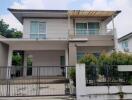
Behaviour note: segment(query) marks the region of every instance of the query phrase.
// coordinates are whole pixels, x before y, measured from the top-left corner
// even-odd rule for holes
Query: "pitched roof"
[[[130,33],[125,35],[119,38],[118,41],[119,42],[126,40],[132,37],[132,32]]]

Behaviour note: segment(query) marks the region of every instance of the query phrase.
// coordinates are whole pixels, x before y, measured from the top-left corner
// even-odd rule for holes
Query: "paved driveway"
[[[27,84],[25,85],[10,85],[10,96],[28,96],[43,95],[65,95],[65,85],[63,84],[39,84],[39,86],[35,84]],[[7,85],[0,85],[0,96],[6,96],[7,92]]]
[[[1,98],[0,99],[1,100],[77,100],[75,98],[66,96],[53,96],[49,97],[11,97],[5,98],[7,97]]]

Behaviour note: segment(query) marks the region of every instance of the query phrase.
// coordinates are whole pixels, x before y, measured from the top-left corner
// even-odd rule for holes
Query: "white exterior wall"
[[[132,51],[132,38],[130,38],[128,42],[128,47],[131,53]]]
[[[132,86],[108,86],[110,87],[106,86],[86,86],[85,68],[85,64],[77,64],[76,67],[76,90],[77,100],[115,100],[115,99],[119,100],[120,98],[119,94],[117,93],[121,92],[120,90],[122,87],[122,92],[124,92],[125,93],[123,99],[121,100],[126,99],[132,99]]]
[[[68,32],[68,23],[67,19],[24,19],[24,25],[23,23],[24,27],[23,29],[24,33],[23,38],[29,38],[30,30],[30,23],[31,21],[35,21],[46,22],[46,30],[47,36],[46,34],[47,38],[67,38]]]
[[[65,56],[65,51],[59,50],[57,51],[26,51],[25,54],[26,58],[28,55],[32,55],[33,58],[32,59],[33,61],[32,66],[42,66],[44,67],[40,67],[40,76],[58,76],[62,74],[62,72],[61,67],[55,67],[56,66],[60,66],[60,56]],[[37,76],[38,72],[37,74],[37,69],[38,68],[34,67],[32,69],[32,76]],[[50,66],[54,66],[54,67],[50,67]]]
[[[52,51],[53,50],[46,51],[48,50],[42,51],[44,50],[40,51],[39,51],[35,50],[37,51],[25,51],[25,54],[28,55],[32,55],[33,59],[33,66],[60,66],[60,56],[65,56],[65,51],[58,50]]]

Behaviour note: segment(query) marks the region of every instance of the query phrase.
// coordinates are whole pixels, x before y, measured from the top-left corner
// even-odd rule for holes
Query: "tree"
[[[18,31],[17,30],[13,28],[9,29],[9,25],[7,24],[2,20],[0,20],[0,35],[1,35],[7,38],[22,38],[22,32]]]
[[[7,25],[3,20],[0,20],[0,33],[3,37],[7,31],[9,27],[8,23]]]
[[[22,32],[21,31],[17,31],[13,33],[13,38],[22,38]]]
[[[16,66],[22,66],[22,56],[18,53],[14,53],[14,55],[12,57],[12,64]]]
[[[81,58],[79,62],[81,63],[85,63],[86,65],[90,65],[97,64],[97,58],[92,54],[86,54],[85,56]]]

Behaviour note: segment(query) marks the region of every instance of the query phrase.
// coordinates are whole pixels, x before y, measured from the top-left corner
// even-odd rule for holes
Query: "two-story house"
[[[123,36],[118,39],[118,45],[119,51],[124,52],[131,53],[132,51],[132,32]]]
[[[102,51],[108,52],[108,53],[115,49],[115,45],[117,41],[116,38],[116,32],[114,27],[114,23],[113,19],[121,12],[119,11],[99,11],[77,10],[32,10],[12,9],[8,9],[20,22],[23,26],[23,38],[19,39],[14,39],[1,38],[0,41],[5,44],[9,46],[8,51],[7,64],[4,66],[12,66],[12,55],[13,51],[18,50],[23,51],[24,55],[24,66],[27,66],[27,61],[29,58],[32,59],[32,66],[63,66],[61,65],[70,66],[74,66],[81,57],[85,54],[90,53],[94,54],[98,56]],[[113,23],[113,29],[107,29],[107,25],[112,21]],[[51,73],[49,69],[48,71],[49,74],[60,74],[59,69],[58,70],[57,68],[55,73]],[[32,75],[35,75],[35,71],[36,70],[32,69]],[[23,74],[27,75],[27,70],[25,70]],[[44,74],[44,70],[41,70],[40,74]]]

